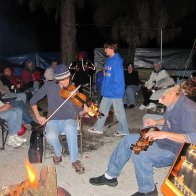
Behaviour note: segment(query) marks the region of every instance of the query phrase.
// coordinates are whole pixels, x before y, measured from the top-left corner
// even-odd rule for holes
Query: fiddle
[[[131,145],[130,149],[134,151],[134,154],[138,155],[140,152],[141,151],[147,151],[148,147],[153,144],[153,140],[149,140],[148,138],[145,138],[145,134],[150,131],[161,131],[156,127],[150,127],[140,130],[140,136],[137,142],[135,143],[137,144],[131,144]]]
[[[86,95],[82,94],[77,91],[70,99],[74,104],[80,107],[82,107],[85,103],[90,109],[90,110],[87,114],[92,117],[97,117],[104,116],[104,114],[100,112],[98,107],[93,103],[90,104],[90,106],[87,102],[87,98]],[[60,92],[60,96],[64,98],[66,98],[77,88],[73,85],[71,85],[66,88],[62,88]]]

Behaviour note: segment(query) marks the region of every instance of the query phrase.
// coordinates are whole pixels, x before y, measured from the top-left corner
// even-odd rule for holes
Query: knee
[[[77,121],[73,120],[69,120],[69,121],[65,128],[67,133],[76,132],[77,132]]]
[[[46,140],[50,143],[54,143],[57,139],[58,141],[58,135],[52,131],[47,131],[46,134]]]
[[[10,117],[13,119],[17,119],[21,117],[22,117],[22,110],[21,109],[16,107],[17,108],[14,108],[10,110],[9,109]]]

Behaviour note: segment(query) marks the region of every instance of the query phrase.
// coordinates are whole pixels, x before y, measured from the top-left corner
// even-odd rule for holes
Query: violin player
[[[176,85],[173,87],[167,88],[163,88],[154,92],[151,99],[158,99],[160,103],[164,104],[168,108],[164,114],[163,119],[155,120],[150,120],[145,124],[148,126],[152,126],[163,125],[161,131],[157,131],[147,132],[144,136],[150,140],[154,140],[153,144],[145,151],[141,151],[137,156],[130,148],[130,146],[138,141],[140,134],[129,134],[124,137],[117,146],[114,150],[110,158],[106,172],[102,175],[94,178],[90,178],[89,182],[93,185],[101,185],[116,186],[118,183],[117,178],[120,174],[121,171],[129,159],[132,159],[134,165],[138,186],[138,191],[131,196],[158,196],[157,188],[154,181],[153,174],[153,167],[159,168],[169,166],[173,163],[181,147],[184,142],[196,144],[196,130],[195,132],[196,124],[195,118],[196,114],[196,104],[191,100],[184,95],[180,90],[180,85]]]
[[[77,132],[77,116],[86,114],[89,109],[84,103],[83,109],[74,104],[70,99],[62,105],[56,113],[53,112],[65,101],[65,98],[60,95],[61,90],[69,86],[70,82],[70,72],[67,66],[62,63],[55,68],[54,73],[54,80],[46,82],[33,96],[30,101],[31,106],[35,116],[40,125],[44,125],[46,123],[45,127],[46,137],[46,141],[54,148],[55,154],[53,158],[54,164],[59,164],[62,160],[62,147],[59,140],[58,136],[63,133],[65,133],[67,140],[70,157],[71,162],[77,173],[82,174],[85,172],[85,169],[81,162],[78,159],[78,155]],[[45,117],[41,116],[38,110],[37,103],[40,100],[45,97],[47,95],[48,107],[48,113],[52,116],[48,122]]]

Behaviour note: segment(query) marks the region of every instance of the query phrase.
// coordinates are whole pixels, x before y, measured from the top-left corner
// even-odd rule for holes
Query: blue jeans
[[[129,133],[127,120],[126,116],[122,99],[118,99],[102,97],[102,99],[100,105],[100,112],[102,112],[105,116],[100,117],[102,118],[98,118],[98,119],[94,126],[95,129],[100,131],[103,132],[104,126],[106,120],[111,107],[113,104],[114,112],[114,113],[119,123],[119,129],[118,131],[122,133],[128,134]]]
[[[63,134],[63,132],[66,136],[68,145],[68,148],[70,155],[71,162],[74,162],[78,160],[78,153],[77,134],[77,121],[75,120],[70,119],[66,120],[49,120],[46,125],[45,132],[46,130],[46,139],[49,144],[54,148],[55,153],[57,157],[60,157],[62,153],[62,147],[59,140],[59,135]]]
[[[157,144],[153,142],[153,145],[149,147],[147,151],[142,151],[139,155],[135,155],[130,148],[131,144],[135,144],[139,138],[139,134],[129,134],[125,136],[124,136],[113,152],[108,165],[108,169],[106,172],[109,176],[115,177],[119,176],[121,171],[128,160],[131,158],[133,162],[138,185],[139,189],[139,192],[146,193],[151,192],[154,188],[155,186],[153,176],[153,167],[158,167],[158,168],[167,166],[171,165],[174,161],[176,156],[173,152],[159,148]]]
[[[20,129],[21,129],[22,119],[22,110],[19,108],[11,108],[11,109],[1,112],[0,113],[0,118],[5,120],[7,123],[8,127],[9,135],[13,135],[17,134]]]
[[[124,99],[123,98],[124,104],[127,104],[128,106],[132,104],[135,105],[136,105],[136,101],[135,94],[138,88],[138,86],[136,85],[128,85],[126,89]]]
[[[25,123],[28,124],[32,121],[33,121],[33,120],[30,115],[29,113],[28,113],[23,101],[14,101],[12,102],[11,103],[12,107],[20,108],[22,111],[22,118]]]
[[[24,101],[22,102],[26,103],[26,94],[24,93],[7,93],[1,98],[9,98],[16,97],[16,100],[14,101]]]

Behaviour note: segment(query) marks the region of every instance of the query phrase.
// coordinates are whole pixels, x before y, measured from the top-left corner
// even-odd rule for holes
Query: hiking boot
[[[107,179],[104,174],[98,177],[92,178],[89,179],[89,183],[96,186],[107,185],[112,187],[117,186],[118,183],[117,178]]]
[[[55,156],[53,158],[53,162],[56,166],[57,165],[61,162],[62,162],[62,156],[59,157]]]
[[[90,128],[87,130],[91,133],[98,134],[102,134],[104,133],[100,131],[95,129],[94,127]]]
[[[21,146],[22,144],[22,142],[20,142],[15,139],[15,135],[10,136],[8,138],[7,145],[11,146],[15,148],[17,148]]]
[[[76,173],[81,174],[83,174],[85,171],[85,169],[81,162],[82,161],[77,160],[77,161],[72,163],[72,167],[75,169]]]
[[[130,196],[158,196],[158,193],[156,185],[155,188],[153,191],[146,193],[137,192]]]
[[[121,136],[125,136],[126,134],[127,133],[122,133],[118,131],[115,131],[114,134],[114,136],[120,137]]]

